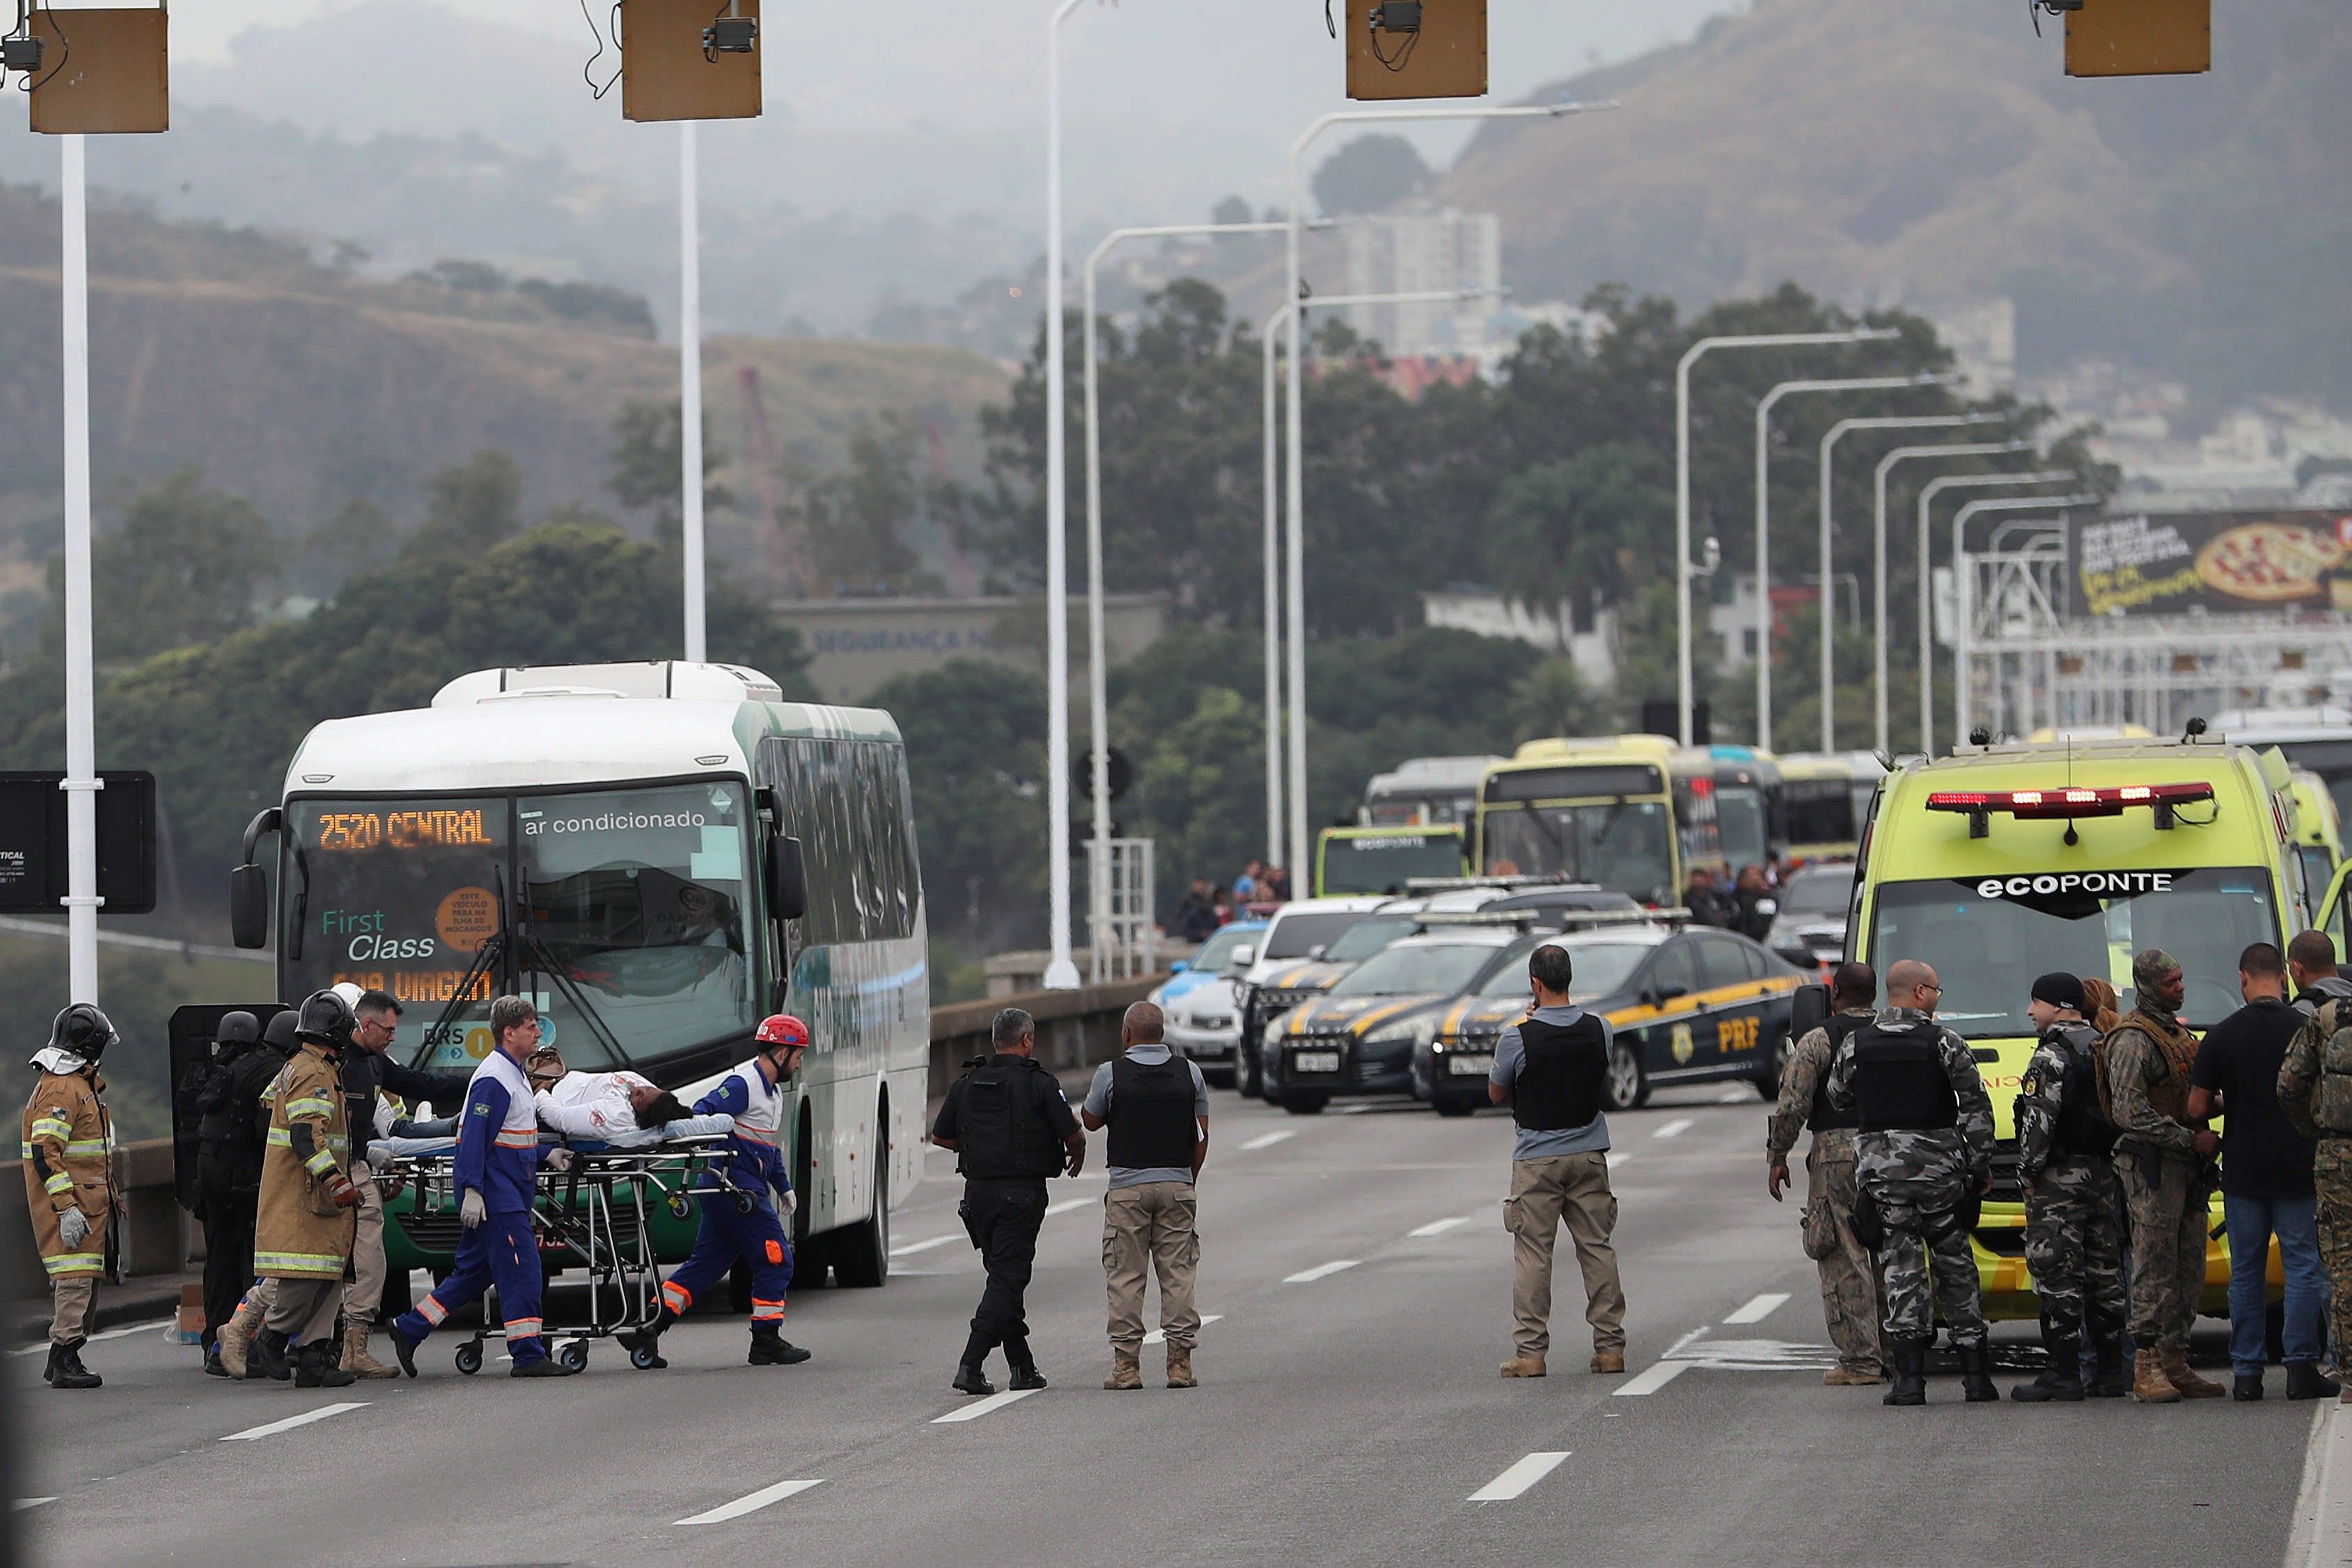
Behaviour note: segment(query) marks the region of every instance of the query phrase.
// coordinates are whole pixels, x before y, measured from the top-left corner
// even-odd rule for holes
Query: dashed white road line
[[[2347,1436],[2352,1436],[2352,1424],[2344,1423],[2336,1402],[2321,1402],[2314,1414],[2293,1526],[2284,1561],[2284,1568],[2334,1568],[2344,1561],[2347,1541],[2352,1541],[2352,1456],[2342,1451]]]
[[[1296,1136],[1296,1129],[1281,1129],[1262,1134],[1239,1145],[1241,1152],[1253,1152],[1268,1147]]]
[[[1433,1237],[1472,1222],[1473,1216],[1454,1216],[1428,1223],[1413,1229],[1407,1234],[1413,1237]]]
[[[1341,1259],[1318,1266],[1286,1277],[1284,1283],[1305,1283],[1313,1282],[1358,1266],[1360,1260],[1351,1259]]]
[[[1034,1389],[1003,1391],[962,1405],[933,1420],[931,1424],[949,1424],[967,1422],[980,1418],[1015,1403],[1041,1391]]]
[[[1156,1329],[1147,1333],[1141,1342],[1144,1346],[1165,1343],[1165,1331]],[[1223,1314],[1203,1314],[1201,1318],[1201,1325],[1204,1328],[1208,1325],[1222,1320]]]
[[[798,1479],[779,1482],[709,1510],[674,1521],[674,1526],[705,1526],[727,1522],[824,1484],[822,1479]]]
[[[177,1321],[173,1318],[163,1318],[117,1328],[89,1335],[85,1342],[96,1342],[122,1338],[136,1334],[171,1328]],[[49,1342],[45,1339],[35,1344],[12,1350],[9,1353],[17,1356],[45,1353]]]
[[[1051,1205],[1044,1211],[1045,1218],[1097,1205],[1098,1201],[1091,1198],[1068,1199]]]
[[[1476,1502],[1508,1500],[1519,1497],[1571,1456],[1569,1451],[1538,1451],[1522,1458],[1468,1497],[1468,1501]]]
[[[1714,1102],[1719,1105],[1727,1105],[1743,1103],[1753,1098],[1753,1090],[1738,1089],[1733,1089],[1727,1090]]]
[[[1696,1124],[1693,1119],[1677,1117],[1654,1130],[1653,1136],[1659,1139],[1670,1139],[1680,1135]]]
[[[1721,1320],[1727,1325],[1749,1324],[1761,1321],[1790,1299],[1789,1293],[1761,1293]]]
[[[58,1500],[55,1496],[43,1497],[20,1498],[12,1500],[10,1509],[12,1512],[23,1511]]]
[[[1605,1161],[1610,1171],[1614,1172],[1635,1157],[1633,1152],[1620,1152],[1613,1149],[1605,1152]]]
[[[895,1247],[891,1250],[891,1257],[896,1258],[928,1251],[959,1240],[969,1240],[967,1237],[950,1235],[939,1237]]]
[[[1660,1361],[1632,1378],[1612,1391],[1617,1396],[1640,1396],[1651,1394],[1662,1389],[1695,1363],[1687,1361]]]
[[[347,1412],[367,1407],[368,1402],[342,1402],[321,1406],[283,1419],[227,1435],[221,1441],[254,1440],[285,1432]]]

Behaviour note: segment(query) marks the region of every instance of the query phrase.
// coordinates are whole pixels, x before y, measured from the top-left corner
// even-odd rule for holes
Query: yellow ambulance
[[[2143,738],[1972,745],[1948,758],[1913,761],[1888,778],[1863,842],[1846,951],[1884,973],[1895,960],[1913,957],[1933,964],[1944,987],[1938,1018],[1970,1042],[1996,1113],[1995,1184],[1972,1238],[1989,1317],[2030,1319],[2039,1314],[2023,1254],[2023,1212],[2017,1184],[2012,1104],[2036,1036],[2025,1011],[2031,981],[2052,969],[2108,978],[2130,1008],[2132,954],[2162,947],[2183,963],[2187,991],[2180,1016],[2200,1034],[2241,1005],[2236,959],[2253,942],[2280,943],[2308,926],[2332,889],[2306,879],[2290,771],[2281,755],[2190,737],[2177,742]],[[2210,1247],[2203,1310],[2226,1314],[2227,1252],[2219,1239]]]

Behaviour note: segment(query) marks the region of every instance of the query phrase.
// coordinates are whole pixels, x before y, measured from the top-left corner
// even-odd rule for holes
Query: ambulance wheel
[[[454,1360],[457,1370],[462,1374],[471,1376],[479,1373],[484,1363],[484,1349],[479,1341],[467,1341],[457,1349]]]
[[[672,1191],[667,1197],[667,1206],[672,1217],[680,1220],[686,1219],[690,1212],[690,1203],[684,1191]]]
[[[656,1352],[651,1344],[641,1344],[630,1352],[630,1364],[634,1369],[641,1371],[653,1369],[656,1363]]]
[[[560,1363],[568,1370],[576,1373],[584,1370],[588,1363],[588,1348],[583,1341],[572,1340],[565,1342],[560,1349],[557,1357]]]
[[[756,1212],[758,1205],[757,1197],[748,1191],[737,1191],[733,1195],[733,1204],[739,1215],[748,1216]]]

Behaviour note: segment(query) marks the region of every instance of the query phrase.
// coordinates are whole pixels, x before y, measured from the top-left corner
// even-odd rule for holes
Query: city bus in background
[[[2211,720],[2210,731],[2231,743],[2258,748],[2278,746],[2291,765],[2311,771],[2324,781],[2340,816],[2352,812],[2352,710],[2332,706],[2273,707],[2221,712]]]
[[[1659,735],[1528,741],[1512,758],[1488,767],[1481,789],[1473,848],[1473,860],[1485,875],[1550,876],[1621,891],[1653,908],[1676,906],[1691,870],[1703,867],[1721,877],[1727,871],[1716,814],[1716,760],[1706,749],[1685,749]]]
[[[1367,784],[1363,803],[1358,813],[1359,825],[1366,826],[1423,826],[1469,823],[1475,815],[1481,781],[1487,767],[1503,760],[1493,756],[1415,757],[1402,763],[1394,771],[1374,775]]]
[[[1334,826],[1322,829],[1316,846],[1311,892],[1315,898],[1374,892],[1401,897],[1414,879],[1454,879],[1465,874],[1465,828],[1457,823],[1423,826]]]
[[[1791,753],[1779,757],[1780,821],[1779,838],[1790,861],[1799,864],[1814,859],[1852,859],[1856,853],[1885,766],[1874,752],[1857,752],[1832,753]]]
[[[926,926],[903,742],[887,712],[785,701],[765,675],[725,664],[661,662],[480,670],[448,682],[427,708],[330,721],[313,728],[289,763],[281,801],[254,818],[230,891],[236,942],[260,948],[275,933],[278,995],[291,999],[343,981],[390,992],[404,1006],[393,1052],[426,1069],[468,1073],[491,1049],[486,1018],[492,995],[520,993],[538,1005],[543,1035],[573,1070],[635,1070],[688,1101],[752,1052],[752,1033],[764,1015],[788,1009],[808,1022],[814,1045],[792,1087],[790,1146],[802,1279],[814,1284],[831,1264],[845,1285],[880,1285],[887,1271],[889,1212],[919,1181],[929,1052]],[[399,1281],[410,1267],[446,1268],[457,1234],[455,1214],[415,1214],[412,1198],[395,1205],[386,1241]],[[652,1204],[660,1253],[682,1258],[694,1226]],[[263,837],[277,839],[274,867],[256,863]]]
[[[1724,859],[1735,874],[1748,865],[1764,866],[1776,850],[1786,855],[1786,840],[1780,825],[1782,775],[1773,754],[1747,745],[1716,744],[1706,749],[1714,763],[1714,790],[1717,833]]]

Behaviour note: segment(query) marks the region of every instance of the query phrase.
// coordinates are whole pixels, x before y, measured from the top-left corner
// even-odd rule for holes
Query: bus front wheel
[[[836,1282],[845,1288],[877,1288],[887,1281],[889,1251],[887,1136],[877,1130],[869,1212],[867,1218],[837,1233],[828,1239],[828,1249]]]

